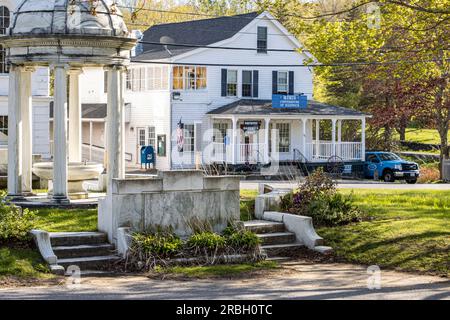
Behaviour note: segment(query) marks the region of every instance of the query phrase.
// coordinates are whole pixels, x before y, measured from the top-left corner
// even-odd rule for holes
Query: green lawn
[[[326,243],[334,248],[337,254],[349,261],[369,265],[377,263],[380,267],[450,276],[450,191],[440,191],[418,190],[414,191],[386,190],[354,190],[355,202],[367,216],[364,222],[340,227],[318,229],[318,233],[326,239]]]
[[[256,190],[241,190],[240,195],[241,193],[240,211],[241,221],[248,221],[254,219],[255,199],[258,193]]]
[[[36,228],[51,232],[68,232],[91,231],[97,231],[97,209],[40,209],[35,211],[38,217]]]
[[[16,280],[22,281],[35,280],[44,280],[53,278],[53,275],[50,274],[47,266],[41,258],[39,252],[35,250],[27,248],[18,248],[3,246],[0,249],[0,286],[4,281],[8,285],[11,281],[11,276]]]
[[[423,129],[409,128],[407,129],[406,130],[406,141],[422,143],[431,144],[440,144],[440,138],[438,133],[437,130],[431,129]],[[396,134],[395,137],[398,141],[399,137],[398,134]],[[448,136],[450,140],[450,131],[448,135]]]

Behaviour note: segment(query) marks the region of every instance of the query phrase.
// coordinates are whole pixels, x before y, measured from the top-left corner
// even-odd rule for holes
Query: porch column
[[[68,66],[63,64],[53,65],[55,78],[54,99],[54,153],[53,176],[53,196],[52,201],[56,203],[69,203],[68,192],[68,183],[67,179],[68,175],[67,139],[67,70]]]
[[[264,138],[265,150],[265,162],[267,165],[270,161],[269,143],[270,125],[270,118],[265,118],[265,134]]]
[[[237,118],[233,116],[232,121],[232,160],[232,164],[236,164],[237,162]]]
[[[335,156],[336,154],[336,124],[337,120],[336,119],[332,119],[332,149],[331,156]]]
[[[302,144],[302,151],[303,157],[307,158],[306,152],[307,148],[306,147],[306,132],[307,132],[306,128],[308,119],[303,118],[302,121],[302,134],[301,138]]]
[[[365,156],[366,142],[365,144],[366,138],[366,119],[365,117],[361,119],[362,123],[361,144],[361,160],[364,161],[365,161]]]
[[[338,141],[337,152],[338,156],[342,157],[341,151],[342,149],[342,144],[341,146],[342,138],[342,120],[338,120],[337,123],[338,132],[337,137]]]
[[[32,77],[32,73],[34,72],[34,68],[26,67],[21,70],[21,85],[20,92],[22,124],[22,195],[32,195],[32,145],[33,147],[32,139],[33,135],[32,124],[32,83],[31,85]]]
[[[82,162],[82,111],[80,98],[80,94],[79,77],[82,71],[79,67],[75,69],[70,69],[68,73],[69,75],[69,151],[69,162]]]
[[[124,75],[123,77],[124,67],[119,65],[116,65],[108,68],[108,93],[107,116],[107,155],[108,159],[107,163],[108,183],[108,190],[111,191],[112,179],[125,179],[125,173],[124,140],[124,131],[125,127],[124,120]]]
[[[320,135],[320,120],[318,119],[315,120],[316,126],[316,137],[315,146],[316,144],[315,153],[315,158],[318,158],[319,154]]]
[[[7,178],[8,198],[13,199],[22,197],[22,128],[22,113],[20,93],[21,91],[21,82],[22,76],[21,71],[21,67],[12,65],[9,74],[9,85],[8,108],[8,174]]]

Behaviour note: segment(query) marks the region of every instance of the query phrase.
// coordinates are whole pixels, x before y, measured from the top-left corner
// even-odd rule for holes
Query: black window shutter
[[[258,70],[254,70],[253,73],[253,97],[258,97],[259,95],[259,72]]]
[[[289,95],[293,95],[294,93],[294,85],[295,81],[294,80],[294,75],[295,77],[294,71],[290,71],[289,74]]]
[[[278,73],[277,71],[273,71],[272,74],[272,92],[273,94],[277,94],[278,92]]]
[[[227,69],[222,69],[221,72],[221,96],[226,97],[227,95]]]

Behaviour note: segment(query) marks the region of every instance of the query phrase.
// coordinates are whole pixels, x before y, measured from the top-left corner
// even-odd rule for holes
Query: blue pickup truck
[[[415,184],[419,176],[419,166],[417,163],[406,161],[393,153],[387,152],[380,152],[366,152],[366,162],[364,168],[364,173],[366,178],[375,179],[381,179],[387,182],[393,182],[396,180],[404,180],[410,184]]]

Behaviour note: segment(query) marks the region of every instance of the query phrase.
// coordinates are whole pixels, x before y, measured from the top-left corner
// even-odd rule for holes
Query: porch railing
[[[311,160],[326,160],[335,155],[347,161],[352,160],[360,160],[362,157],[362,144],[359,142],[338,142],[334,144],[335,150],[333,150],[333,142],[314,142],[307,144],[307,154]]]
[[[264,162],[264,156],[266,151],[266,146],[267,145],[263,144],[253,143],[255,144],[240,144],[239,147],[238,157],[237,162],[240,163],[246,163],[248,162],[253,163]]]

